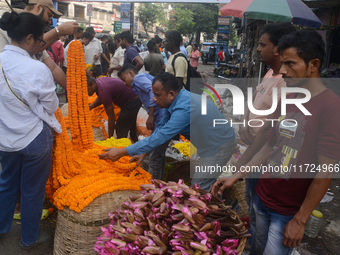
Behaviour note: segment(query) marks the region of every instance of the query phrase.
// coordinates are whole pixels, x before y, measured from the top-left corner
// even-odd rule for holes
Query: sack
[[[198,94],[202,94],[203,90],[199,89],[202,88],[203,88],[204,83],[202,79],[202,77],[200,73],[192,67],[187,59],[183,53],[180,53],[175,55],[171,63],[174,71],[175,76],[176,76],[176,72],[174,64],[177,57],[182,57],[186,60],[188,65],[187,74],[187,81],[185,85],[185,89],[194,93]],[[202,81],[202,82],[203,83],[195,85],[197,86],[192,85],[190,81],[191,78],[200,78]]]

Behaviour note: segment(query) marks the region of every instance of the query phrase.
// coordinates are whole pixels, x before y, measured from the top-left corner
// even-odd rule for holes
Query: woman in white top
[[[43,39],[44,24],[42,20],[33,14],[27,13],[18,14],[14,12],[10,13],[6,12],[0,19],[0,28],[6,31],[12,40],[11,45],[6,45],[3,52],[0,56],[0,145],[0,160],[2,167],[0,175],[0,234],[7,234],[10,230],[19,190],[21,193],[21,236],[20,247],[29,248],[38,244],[40,221],[43,206],[46,182],[50,174],[52,157],[52,129],[59,133],[61,132],[61,127],[54,115],[58,107],[59,102],[56,94],[52,75],[49,69],[42,63],[30,57],[40,52],[46,43]]]

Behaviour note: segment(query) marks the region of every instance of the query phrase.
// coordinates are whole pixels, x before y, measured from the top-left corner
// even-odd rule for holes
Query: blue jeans
[[[271,209],[263,204],[260,198],[255,193],[253,204],[255,210],[256,216],[256,254],[261,255],[287,255],[291,254],[293,248],[289,248],[282,245],[283,239],[283,234],[285,225],[293,218],[293,214],[288,216],[279,214],[275,212]]]
[[[34,243],[38,238],[40,227],[40,220],[44,202],[45,186],[50,174],[52,159],[52,133],[50,127],[44,123],[43,129],[39,135],[28,145],[22,150],[14,152],[8,152],[0,151],[0,161],[2,165],[2,170],[0,174],[0,234],[9,233],[12,222],[19,191],[21,191],[21,241],[23,245],[28,246]]]
[[[255,253],[256,243],[256,216],[253,204],[254,197],[256,192],[255,191],[258,180],[255,175],[251,174],[250,177],[245,179],[245,196],[248,206],[249,218],[250,228],[250,232],[252,235],[250,239],[251,244],[250,253],[248,254],[253,255],[257,253]]]
[[[165,165],[165,153],[167,148],[170,141],[168,141],[163,144],[157,147],[150,153],[149,162],[149,169],[148,171],[151,175],[152,173],[152,178],[155,179],[163,180],[164,179]]]
[[[217,165],[221,167],[226,166],[226,165],[236,149],[236,143],[237,142],[233,141],[222,145],[216,153],[212,156],[200,158],[199,163],[199,168],[201,169],[205,167],[215,166]],[[196,172],[195,170],[191,170],[191,175],[192,177],[191,184],[193,187],[195,183],[199,185],[202,190],[209,191],[211,187],[222,173],[223,172],[216,171],[211,173],[207,172]]]

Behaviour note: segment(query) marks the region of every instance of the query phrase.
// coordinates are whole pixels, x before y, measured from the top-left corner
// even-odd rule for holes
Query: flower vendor
[[[142,104],[137,94],[130,88],[124,85],[123,81],[119,79],[108,77],[103,77],[95,79],[88,75],[87,78],[88,91],[88,95],[92,96],[95,92],[98,96],[97,100],[94,103],[90,105],[90,110],[99,106],[103,104],[106,112],[108,116],[108,136],[112,137],[116,128],[116,132],[117,138],[126,138],[130,130],[130,136],[133,141],[136,142],[138,141],[136,130],[136,121],[138,112]],[[115,123],[115,118],[114,109],[112,103],[113,103],[121,108],[121,112],[117,120],[117,123]]]
[[[127,64],[119,71],[118,75],[125,83],[128,87],[132,87],[138,95],[147,111],[149,116],[146,121],[146,125],[149,130],[154,130],[159,124],[163,117],[164,113],[164,109],[158,107],[153,100],[154,95],[152,91],[152,81],[154,78],[152,75],[145,73],[138,74],[137,70],[135,66],[131,64]],[[168,146],[169,141],[166,141],[165,143],[158,147],[150,153],[149,169],[149,173],[151,173],[154,179],[164,179],[165,159],[165,152]]]
[[[115,161],[125,155],[139,155],[132,158],[139,162],[145,157],[145,153],[149,153],[159,146],[172,138],[176,135],[181,134],[190,140],[197,149],[197,154],[200,156],[199,169],[205,170],[206,166],[213,165],[224,166],[232,155],[236,148],[235,136],[233,128],[227,123],[224,125],[219,125],[215,129],[212,125],[214,119],[226,119],[219,111],[212,101],[207,100],[207,115],[201,115],[201,96],[182,89],[175,76],[166,72],[158,75],[153,81],[152,88],[154,95],[154,100],[157,106],[165,109],[164,117],[156,130],[148,137],[132,145],[125,148],[112,148],[105,153],[101,154],[99,158]],[[204,171],[198,171],[193,174],[192,184],[196,183],[200,185],[202,189],[209,190],[212,185],[221,172],[208,173]]]

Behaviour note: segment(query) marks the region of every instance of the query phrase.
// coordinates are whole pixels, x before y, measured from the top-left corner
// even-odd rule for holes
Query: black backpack
[[[204,91],[199,88],[203,88],[204,83],[202,80],[202,84],[199,84],[197,88],[197,86],[190,86],[190,79],[193,78],[198,78],[202,79],[202,78],[201,74],[192,67],[187,59],[183,53],[180,53],[175,55],[171,63],[174,71],[174,75],[176,76],[176,72],[174,64],[177,57],[182,57],[186,60],[188,65],[187,74],[187,81],[185,85],[185,89],[194,93],[200,94]]]

